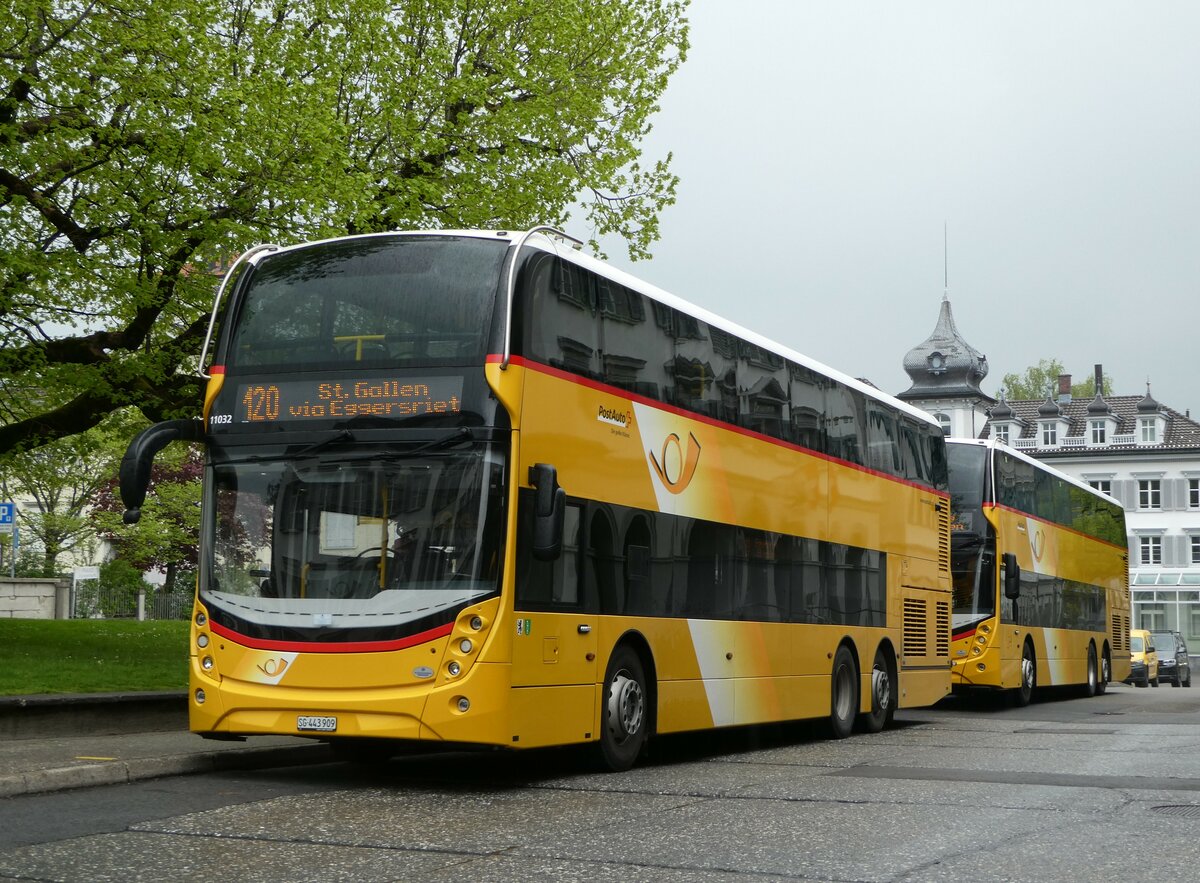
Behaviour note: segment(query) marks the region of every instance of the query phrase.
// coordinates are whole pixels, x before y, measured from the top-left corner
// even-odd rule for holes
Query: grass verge
[[[188,621],[67,620],[0,619],[0,695],[182,690],[187,687],[187,645]]]

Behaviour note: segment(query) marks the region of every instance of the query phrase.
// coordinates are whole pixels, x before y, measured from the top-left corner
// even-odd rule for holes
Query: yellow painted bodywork
[[[984,516],[992,524],[997,540],[996,561],[1006,552],[1014,553],[1020,569],[1103,587],[1107,593],[1108,625],[1107,632],[1025,626],[1001,622],[998,614],[982,623],[974,633],[953,642],[954,686],[1014,689],[1021,685],[1021,663],[1025,640],[1032,641],[1036,663],[1037,686],[1083,685],[1087,682],[1088,648],[1093,645],[1099,661],[1107,651],[1111,662],[1111,682],[1119,683],[1129,676],[1130,664],[1128,637],[1130,614],[1127,551],[1053,523],[1047,522],[1001,507],[984,507]]]
[[[210,635],[214,668],[205,673],[196,641],[204,629],[192,624],[191,729],[211,733],[295,733],[297,715],[336,715],[338,734],[527,747],[594,741],[599,735],[606,667],[616,644],[627,639],[644,648],[656,731],[663,733],[829,715],[832,660],[839,644],[850,644],[860,668],[860,710],[869,712],[871,668],[878,647],[891,654],[900,679],[894,688],[900,707],[931,705],[950,691],[949,640],[950,585],[948,560],[938,552],[948,548],[947,497],[757,436],[629,398],[617,390],[515,362],[503,370],[494,361],[486,366],[488,384],[512,417],[512,468],[508,511],[516,515],[518,485],[527,487],[530,465],[550,462],[569,496],[880,550],[887,553],[887,628],[518,611],[514,607],[516,555],[505,554],[501,596],[458,614],[452,636],[391,653],[296,653],[279,676],[265,674],[274,655]],[[485,634],[456,678],[445,670],[472,615],[483,612]],[[516,517],[507,526],[506,549],[516,545]],[[411,673],[426,664],[436,676],[422,680]],[[203,706],[193,700],[197,687],[206,692]],[[458,711],[459,698],[469,699],[469,711]]]

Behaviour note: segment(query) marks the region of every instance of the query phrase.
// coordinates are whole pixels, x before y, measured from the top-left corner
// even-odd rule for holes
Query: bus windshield
[[[268,459],[260,450],[244,460],[214,464],[211,476],[207,552],[200,593],[216,623],[223,613],[236,618],[240,629],[261,638],[305,639],[305,629],[319,629],[321,640],[354,640],[365,626],[377,632],[370,639],[400,636],[438,613],[448,615],[498,590],[502,528],[502,456],[487,446],[401,457],[383,451],[344,446],[292,459]],[[330,630],[348,632],[340,638],[327,635]]]
[[[235,308],[234,331],[223,360],[229,373],[262,373],[275,370],[320,370],[361,364],[377,367],[412,367],[482,363],[507,241],[443,236],[381,236],[355,238],[282,252],[264,258],[252,272],[246,289]]]
[[[994,615],[996,608],[996,587],[994,577],[994,543],[989,526],[983,515],[987,454],[987,449],[978,445],[951,444],[947,446],[950,479],[951,509],[951,565],[953,585],[953,627],[958,631]]]

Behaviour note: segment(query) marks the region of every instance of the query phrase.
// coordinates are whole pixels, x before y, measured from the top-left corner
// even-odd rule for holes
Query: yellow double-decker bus
[[[1108,683],[1128,678],[1130,666],[1130,599],[1128,585],[1128,553],[1123,509],[1115,500],[1035,459],[994,441],[949,439],[947,447],[952,505],[953,631],[954,691],[976,689],[1005,690],[1017,706],[1029,704],[1035,687],[1080,686],[1089,697],[1106,691]]]
[[[231,271],[214,303],[215,355],[200,357],[208,383],[202,419],[153,426],[131,443],[121,474],[129,519],[137,517],[154,453],[173,438],[203,440],[207,449],[199,582],[191,631],[190,726],[208,738],[301,733],[360,751],[399,740],[522,748],[592,742],[611,769],[627,768],[655,734],[794,719],[828,718],[835,736],[884,727],[898,707],[930,705],[950,692],[949,506],[944,441],[937,423],[921,412],[580,253],[564,234],[541,227],[529,232],[418,232],[351,237],[247,253]]]

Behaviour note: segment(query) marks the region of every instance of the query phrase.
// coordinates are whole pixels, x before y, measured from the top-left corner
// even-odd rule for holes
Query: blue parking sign
[[[14,503],[10,502],[0,502],[0,525],[7,525],[11,526],[14,522]]]

